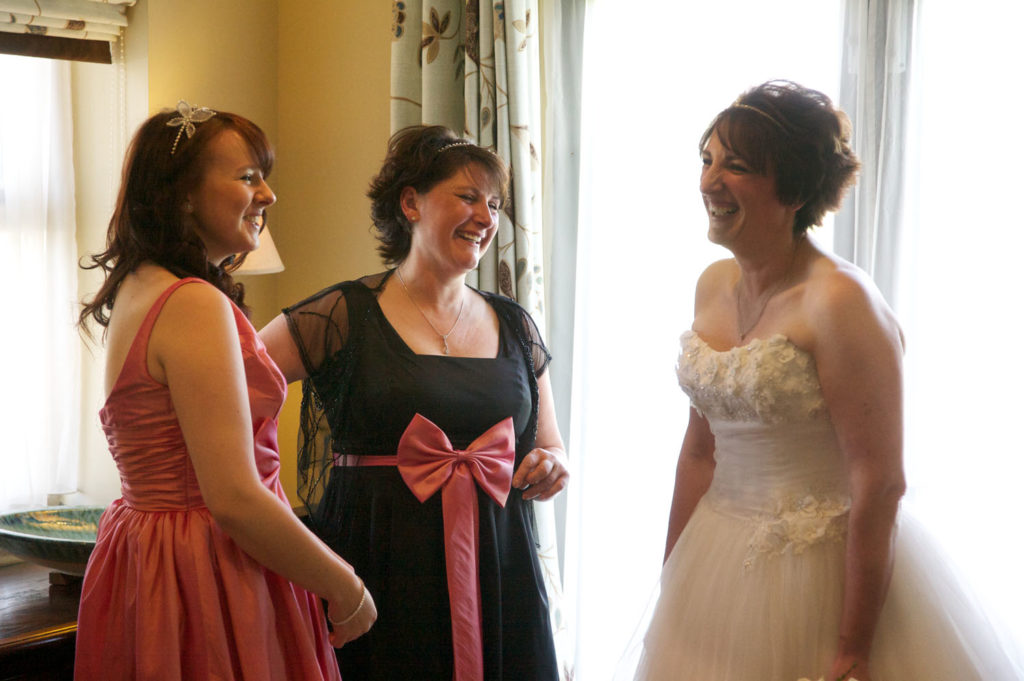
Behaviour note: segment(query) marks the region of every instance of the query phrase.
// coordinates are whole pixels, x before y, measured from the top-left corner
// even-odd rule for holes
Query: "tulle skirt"
[[[632,653],[640,658],[634,678],[645,681],[795,681],[800,678],[818,679],[828,673],[835,654],[842,600],[845,544],[839,536],[793,545],[751,547],[751,519],[718,512],[702,500],[663,568],[658,596],[642,641],[638,640]],[[1003,647],[993,628],[920,525],[904,515],[899,524],[892,581],[876,633],[870,660],[873,681],[1017,681],[1024,678],[1015,655]]]

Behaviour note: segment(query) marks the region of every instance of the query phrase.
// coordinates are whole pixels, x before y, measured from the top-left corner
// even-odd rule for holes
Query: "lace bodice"
[[[716,470],[705,501],[718,510],[751,520],[751,562],[761,553],[798,552],[817,542],[841,539],[845,530],[845,515],[849,508],[848,489],[843,459],[821,390],[813,357],[780,334],[724,351],[713,350],[693,330],[683,333],[677,371],[681,387],[690,397],[694,408],[707,419],[715,438]]]
[[[810,354],[797,347],[780,334],[764,339],[755,339],[750,344],[725,351],[717,351],[708,346],[693,330],[683,333],[677,371],[681,387],[688,393],[696,408],[708,418],[775,423],[827,419],[827,413],[821,392],[813,359]]]

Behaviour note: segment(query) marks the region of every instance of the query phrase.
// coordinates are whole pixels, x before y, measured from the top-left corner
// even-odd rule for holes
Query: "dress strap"
[[[156,321],[163,307],[170,296],[184,284],[193,283],[200,283],[209,284],[205,280],[194,277],[187,277],[174,282],[164,290],[151,306],[138,330],[124,362],[121,372],[125,372],[127,366],[138,365],[145,376],[149,376],[145,361],[150,336]]]

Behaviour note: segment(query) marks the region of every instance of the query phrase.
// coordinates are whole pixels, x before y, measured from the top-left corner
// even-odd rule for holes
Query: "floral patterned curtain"
[[[541,225],[540,104],[540,69],[537,0],[393,0],[391,67],[391,132],[416,124],[442,124],[482,146],[489,147],[509,163],[512,177],[510,199],[499,219],[499,228],[494,244],[470,278],[471,285],[515,299],[528,310],[544,333],[544,291]],[[539,503],[535,505],[538,529],[539,554],[545,575],[555,639],[565,678],[571,678],[571,658],[561,602],[562,590],[553,504]]]
[[[394,0],[391,81],[391,131],[419,123],[444,125],[480,145],[491,148],[509,163],[512,174],[512,197],[501,216],[495,245],[481,262],[473,284],[518,300],[543,328],[543,299],[540,162],[540,79],[536,0],[513,0],[489,2],[449,0]]]

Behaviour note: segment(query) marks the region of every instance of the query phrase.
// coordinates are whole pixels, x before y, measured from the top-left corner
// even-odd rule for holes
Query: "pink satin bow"
[[[474,481],[503,508],[511,488],[515,453],[513,420],[510,416],[489,429],[464,450],[455,450],[444,432],[430,420],[416,413],[403,434],[397,450],[399,472],[409,488],[422,503],[441,488],[447,575],[452,624],[455,681],[483,681],[482,622],[478,555],[479,533],[479,512]]]

